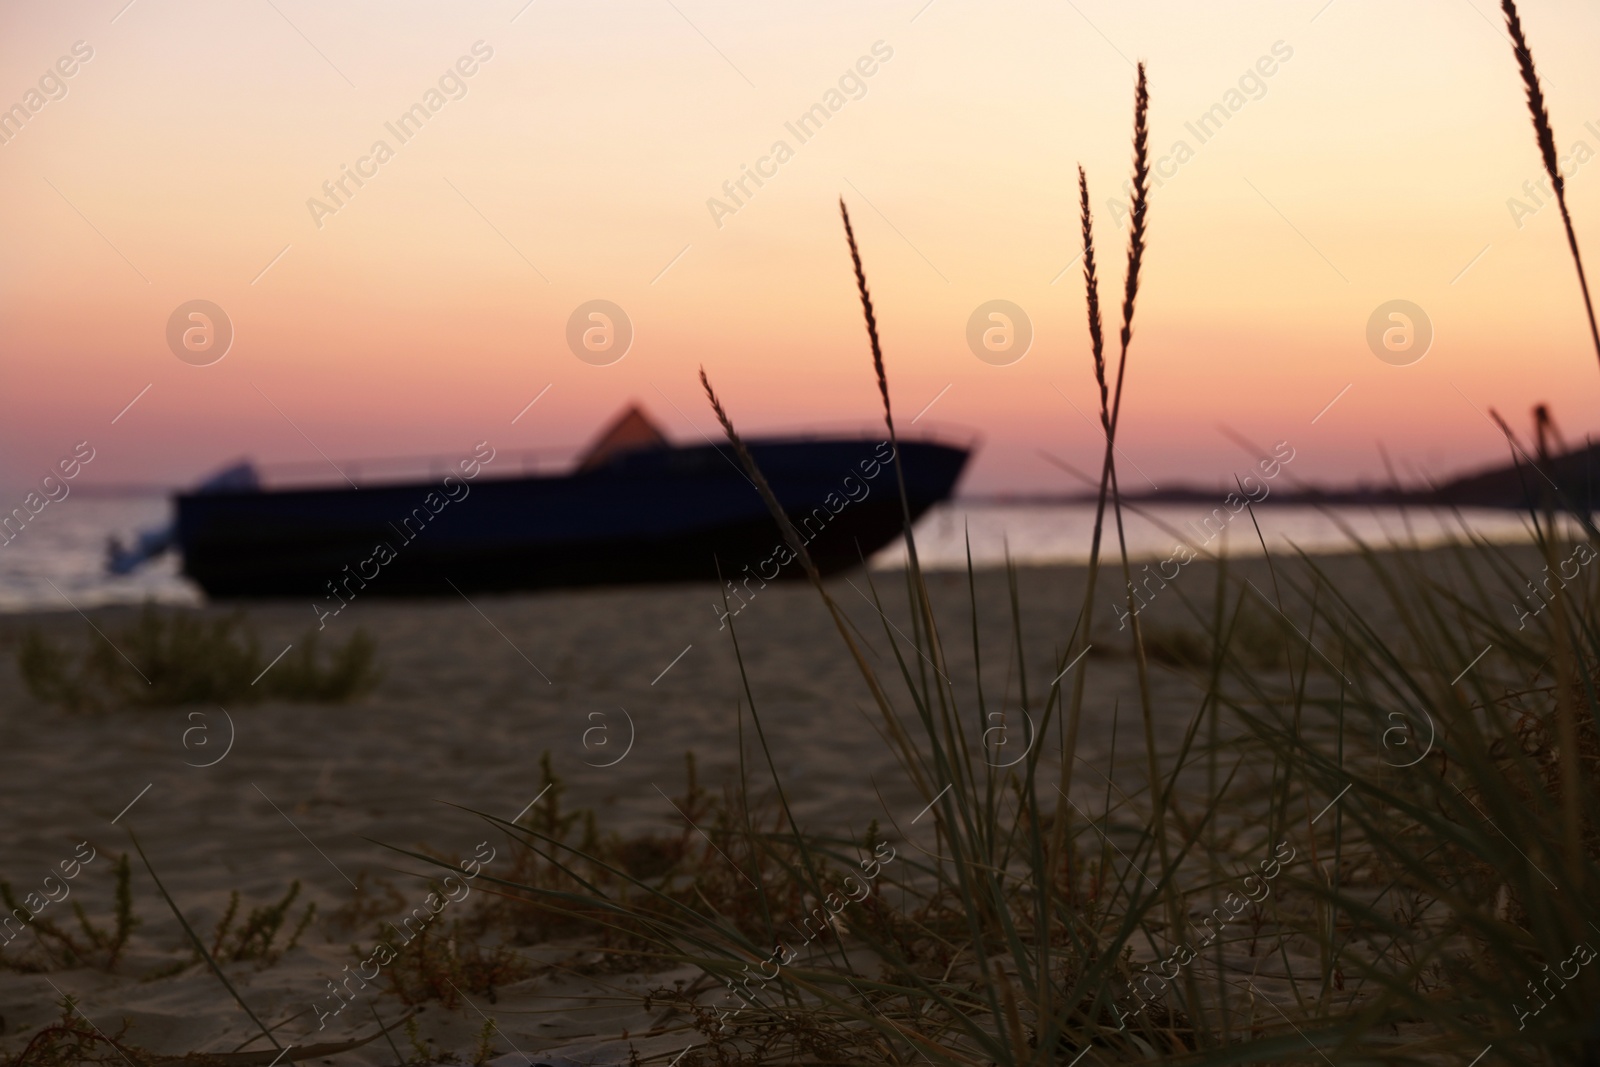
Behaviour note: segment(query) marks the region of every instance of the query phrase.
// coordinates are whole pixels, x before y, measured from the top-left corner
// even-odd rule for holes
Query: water
[[[1240,511],[1204,548],[1209,553],[1259,557],[1263,538],[1271,552],[1290,552],[1297,547],[1313,554],[1353,550],[1357,541],[1376,546],[1399,540],[1431,546],[1464,539],[1462,523],[1476,536],[1504,544],[1532,540],[1525,515],[1500,509],[1462,509],[1281,506],[1269,505],[1255,509],[1260,538],[1247,511]],[[1081,564],[1088,561],[1096,510],[1092,504],[1048,505],[975,504],[956,502],[930,511],[916,527],[919,558],[924,567],[965,569],[968,538],[975,566],[1003,566],[1007,551],[1018,564]],[[1198,528],[1217,505],[1161,504],[1124,512],[1124,531],[1130,558],[1162,560],[1172,556],[1179,540],[1198,548],[1216,529],[1215,519],[1209,531]],[[874,566],[898,565],[904,561],[904,545],[897,542],[874,556]],[[1103,559],[1117,552],[1116,529],[1108,511],[1102,546]]]
[[[172,505],[164,495],[128,496],[97,496],[75,492],[62,500],[49,503],[11,541],[0,546],[0,612],[60,610],[118,603],[138,603],[148,599],[166,603],[195,604],[203,600],[198,588],[180,576],[177,558],[170,553],[130,576],[112,576],[105,573],[107,539],[115,533],[127,543],[138,530],[169,521]]]
[[[11,542],[0,547],[0,611],[60,610],[148,600],[195,605],[204,599],[198,589],[180,575],[177,559],[170,553],[130,577],[105,574],[106,540],[114,534],[127,543],[138,530],[169,520],[171,508],[165,495],[93,496],[80,493],[47,505]],[[969,535],[973,562],[979,566],[1003,565],[1007,550],[1018,564],[1077,564],[1087,560],[1094,519],[1093,505],[1019,505],[955,502],[932,510],[916,527],[920,557],[928,568],[964,569]],[[1267,507],[1256,510],[1267,545],[1275,552],[1299,548],[1324,553],[1351,549],[1351,533],[1372,545],[1410,536],[1405,523],[1423,544],[1437,544],[1462,536],[1456,513],[1436,509]],[[1199,505],[1157,505],[1125,516],[1129,554],[1146,560],[1171,557],[1180,532],[1191,545],[1205,538],[1185,524],[1198,523],[1210,512]],[[1529,540],[1526,520],[1514,512],[1469,509],[1459,514],[1475,535],[1504,543]],[[1240,513],[1207,548],[1237,556],[1260,554],[1261,548],[1247,513]],[[875,555],[873,566],[895,566],[905,559],[903,546],[897,543]],[[1114,529],[1107,526],[1106,552],[1115,551]]]

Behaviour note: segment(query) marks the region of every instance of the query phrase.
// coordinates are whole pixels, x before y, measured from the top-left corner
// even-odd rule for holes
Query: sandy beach
[[[226,973],[269,1026],[298,1014],[280,1033],[298,1045],[375,1031],[365,1006],[318,1031],[308,1010],[369,930],[332,929],[326,918],[365,896],[374,922],[389,908],[366,880],[386,877],[406,900],[426,894],[421,865],[373,842],[467,858],[483,841],[505,867],[506,839],[462,808],[513,820],[538,796],[542,752],[565,783],[564,809],[593,808],[604,831],[678,833],[685,817],[669,798],[684,792],[684,753],[695,752],[703,782],[717,789],[737,775],[742,684],[733,645],[709,585],[424,601],[359,601],[324,634],[336,643],[361,628],[374,639],[383,678],[374,693],[342,707],[284,704],[69,714],[27,698],[10,654],[1,662],[7,818],[0,825],[7,880],[23,893],[84,841],[97,853],[69,888],[93,916],[110,912],[113,857],[128,851],[131,830],[196,930],[211,930],[235,889],[251,904],[274,901],[297,879],[320,912],[297,947],[268,967],[234,963]],[[798,819],[811,831],[859,836],[874,818],[898,841],[927,802],[909,785],[869,716],[870,696],[812,588],[793,582],[755,591],[731,619],[773,755]],[[204,965],[150,981],[148,975],[187,958],[186,939],[135,859],[132,896],[140,924],[117,971],[61,969],[42,974],[0,971],[5,1042],[32,1033],[57,1016],[60,992],[73,993],[88,1018],[141,1047],[173,1054],[227,1051],[250,1039],[255,1027]],[[467,1061],[486,1012],[496,1020],[496,1055],[562,1052],[583,1062],[622,1061],[630,1039],[643,1056],[667,1053],[681,1035],[638,1038],[652,1024],[638,994],[693,974],[584,976],[582,944],[518,946],[533,974],[496,991],[494,1004],[423,1010],[420,1033]],[[1117,707],[1122,731],[1113,778],[1141,783],[1134,674],[1111,607],[1097,615],[1080,752],[1093,771],[1077,777],[1084,804],[1098,806]],[[1048,684],[1086,581],[1082,568],[1031,568],[1018,573],[1031,704]],[[894,670],[884,631],[910,632],[896,573],[856,571],[828,584],[883,672]],[[1006,574],[984,570],[976,578],[977,616],[991,707],[1018,708]],[[971,695],[973,671],[966,575],[944,572],[931,578],[956,691]],[[132,616],[132,609],[99,609],[86,619],[73,613],[6,617],[0,628],[9,649],[30,626],[70,641],[100,640]],[[1180,672],[1157,666],[1153,673],[1159,744],[1174,743],[1196,708],[1196,686]],[[1144,611],[1146,628],[1181,625],[1185,598],[1208,603],[1216,572],[1199,561]],[[314,614],[302,603],[259,603],[246,608],[266,652],[299,639]],[[345,1063],[391,1063],[395,1054],[381,1040],[343,1057]],[[1264,560],[1232,564],[1231,578],[1271,586]],[[1321,565],[1352,580],[1365,568],[1355,557],[1326,557]],[[403,1013],[392,996],[370,1001],[388,1021]],[[869,576],[886,600],[886,615],[869,603]],[[746,758],[760,761],[746,717]]]

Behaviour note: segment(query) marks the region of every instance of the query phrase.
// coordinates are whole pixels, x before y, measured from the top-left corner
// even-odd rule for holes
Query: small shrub
[[[430,1045],[430,1039],[424,1039],[420,1033],[420,1028],[415,1016],[411,1015],[406,1018],[404,1024],[404,1032],[411,1051],[411,1057],[405,1061],[409,1065],[425,1065],[435,1062],[436,1056]]]
[[[75,1002],[70,995],[61,998],[61,1015],[58,1021],[37,1031],[18,1055],[4,1060],[5,1067],[79,1067],[86,1064],[142,1064],[152,1062],[157,1058],[150,1053],[121,1042],[127,1027],[126,1020],[115,1034],[109,1036],[101,1032],[77,1011]]]
[[[301,889],[301,882],[294,880],[282,898],[274,904],[253,908],[243,923],[237,927],[232,926],[239,909],[240,895],[237,890],[231,891],[229,904],[215,931],[210,951],[211,956],[220,962],[257,961],[261,967],[271,965],[295,947],[316,914],[316,903],[308,904],[286,942],[281,945],[276,944],[278,934],[282,931],[289,912]],[[197,952],[194,960],[199,961],[201,956]]]
[[[217,963],[254,961],[261,970],[277,962],[297,945],[317,914],[316,904],[308,904],[286,940],[280,944],[277,937],[284,929],[289,912],[301,889],[301,883],[296,879],[278,902],[252,908],[244,923],[235,926],[242,897],[237,890],[231,892],[228,905],[214,931],[207,953]],[[189,954],[144,976],[146,981],[170,977],[206,960],[192,942],[188,942]]]
[[[463,994],[482,994],[492,1003],[497,999],[496,988],[530,976],[534,968],[524,957],[504,945],[486,945],[474,940],[468,924],[459,919],[452,921],[443,937],[423,926],[412,942],[404,945],[384,971],[389,989],[408,1006],[438,999],[448,1008],[458,1007]]]
[[[91,642],[83,664],[85,680],[99,685],[114,704],[125,705],[170,706],[229,701],[246,691],[263,666],[258,639],[244,628],[243,614],[208,620],[186,612],[164,612],[147,603],[136,620],[122,629],[112,641]],[[130,660],[138,669],[130,672]]]
[[[165,611],[147,603],[135,621],[103,639],[96,638],[78,660],[34,629],[24,635],[17,652],[18,669],[30,694],[40,701],[75,711],[97,711],[117,707],[168,707],[189,704],[253,703],[273,698],[292,702],[343,703],[366,693],[376,684],[375,647],[369,637],[358,629],[349,640],[320,656],[318,632],[309,629],[277,663],[266,657],[242,612],[211,620],[185,611]]]
[[[493,1040],[496,1027],[492,1019],[486,1019],[479,1032],[476,1047],[472,1061],[473,1067],[480,1067],[488,1062],[494,1055]]]
[[[77,933],[67,930],[42,913],[33,916],[27,927],[36,933],[39,952],[0,954],[0,966],[25,973],[48,972],[56,962],[66,968],[86,966],[110,972],[114,971],[133,930],[142,922],[134,914],[131,890],[131,871],[127,855],[123,853],[113,866],[114,886],[113,926],[108,930],[96,925],[83,907],[81,899],[72,899],[71,910],[78,923]],[[0,881],[0,898],[9,913],[30,913],[18,902],[10,882]]]

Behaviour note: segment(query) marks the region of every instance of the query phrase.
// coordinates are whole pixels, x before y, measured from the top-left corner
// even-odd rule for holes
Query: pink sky
[[[184,483],[243,453],[271,461],[463,450],[482,438],[508,449],[580,444],[623,403],[638,399],[681,441],[713,430],[694,376],[702,363],[747,430],[872,424],[878,400],[834,201],[850,202],[876,301],[901,422],[940,397],[918,426],[983,438],[967,491],[1076,489],[1035,453],[1094,463],[1093,394],[1077,257],[1075,164],[1089,169],[1107,305],[1119,297],[1125,236],[1108,204],[1127,176],[1134,58],[1149,62],[1155,154],[1193,149],[1152,197],[1151,242],[1130,364],[1123,449],[1151,477],[1214,482],[1248,459],[1217,428],[1295,445],[1302,478],[1382,478],[1381,441],[1404,471],[1450,472],[1502,458],[1504,448],[1480,411],[1493,404],[1517,425],[1543,399],[1572,437],[1596,430],[1600,382],[1559,220],[1522,190],[1542,174],[1509,48],[1490,0],[1406,5],[1371,2],[1021,4],[647,1],[577,7],[540,0],[430,5],[109,1],[0,14],[0,105],[43,103],[0,149],[1,483],[19,484],[87,439],[98,453],[84,480]],[[1600,257],[1600,79],[1588,53],[1600,16],[1577,2],[1526,3],[1524,14],[1563,152],[1583,140],[1598,156],[1575,167],[1568,189],[1581,240]],[[1368,315],[1393,297],[1423,306],[1437,333],[1427,357],[1405,368],[1379,362],[1364,341]],[[237,339],[220,363],[191,367],[167,350],[165,324],[177,305],[199,297],[226,309]],[[637,334],[627,357],[607,367],[580,362],[563,339],[572,309],[597,297],[623,306]],[[992,367],[966,348],[967,317],[995,297],[1021,305],[1034,323],[1034,346],[1019,363]],[[307,205],[347,165],[370,174],[331,214]],[[442,85],[425,126],[402,144],[386,126]],[[760,163],[770,176],[730,213],[723,185]],[[804,143],[786,126],[817,103],[838,107]],[[1236,105],[1204,144],[1189,127],[1215,105]],[[50,74],[79,41],[94,54],[58,81]],[[381,138],[393,158],[361,164]]]

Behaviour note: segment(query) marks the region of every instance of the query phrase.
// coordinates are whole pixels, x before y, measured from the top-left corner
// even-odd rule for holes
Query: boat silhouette
[[[494,450],[485,441],[441,478],[356,486],[264,489],[251,464],[239,463],[175,499],[176,519],[170,531],[146,531],[139,545],[181,552],[183,572],[213,598],[411,596],[716,579],[755,576],[764,581],[804,576],[757,490],[728,444],[673,445],[637,407],[629,407],[598,437],[568,474],[497,476]],[[928,438],[899,441],[898,453],[887,440],[859,436],[750,438],[748,449],[823,575],[854,566],[901,534],[904,520],[895,467],[898,457],[912,521],[951,495],[971,449]],[[141,562],[145,553],[113,546],[111,568],[124,572]]]

